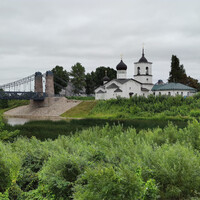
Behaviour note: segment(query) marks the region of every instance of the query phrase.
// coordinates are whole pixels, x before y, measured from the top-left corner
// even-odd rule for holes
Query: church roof
[[[141,87],[141,91],[145,91],[147,92],[150,91],[146,88]]]
[[[194,92],[196,91],[196,89],[180,83],[175,83],[171,82],[171,83],[162,84],[158,85],[160,84],[155,84],[152,89],[152,91],[156,91],[171,90],[188,90]]]
[[[117,70],[127,70],[127,65],[121,60],[120,62],[116,67]]]
[[[142,56],[139,60],[139,61],[134,64],[141,63],[148,63],[153,64],[151,62],[147,62],[149,61],[145,58],[144,53],[144,47],[142,50]]]
[[[122,90],[118,88],[113,92],[122,92]]]
[[[109,81],[110,80],[108,76],[104,76],[103,79],[103,81]]]
[[[96,93],[106,93],[104,91],[100,90]]]
[[[114,89],[119,87],[114,83],[113,83],[106,88],[108,89]]]

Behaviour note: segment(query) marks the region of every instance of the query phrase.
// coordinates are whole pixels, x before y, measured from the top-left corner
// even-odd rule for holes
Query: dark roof
[[[107,87],[107,89],[111,89],[118,88],[118,86],[114,83],[113,83]]]
[[[109,81],[110,80],[108,76],[104,76],[103,79],[103,81]]]
[[[146,92],[150,91],[146,88],[141,87],[141,91],[148,91]]]
[[[40,72],[35,72],[35,76],[42,76],[42,73]]]
[[[120,62],[116,67],[117,70],[127,70],[127,65],[121,60]]]
[[[106,93],[104,91],[100,90],[96,93]]]
[[[144,47],[142,50],[142,56],[139,60],[139,61],[134,64],[139,63],[150,63],[152,62],[147,62],[149,61],[145,58],[144,53]]]
[[[46,74],[46,76],[51,75],[49,76],[53,76],[53,72],[51,71],[47,71]]]
[[[196,90],[196,89],[180,83],[176,83],[170,82],[172,83],[160,84],[161,85],[156,84],[153,86],[152,91],[156,91],[171,90],[189,90],[195,92]]]
[[[122,92],[122,90],[118,88],[119,89],[117,89],[113,92]]]
[[[134,79],[130,78],[128,79],[114,79],[114,81],[119,82],[117,83],[123,84],[131,80],[141,84],[142,83]]]
[[[115,81],[121,84],[123,84],[129,81],[131,79],[114,79]]]

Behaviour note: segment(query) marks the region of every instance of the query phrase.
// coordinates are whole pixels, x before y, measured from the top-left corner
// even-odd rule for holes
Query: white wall
[[[127,77],[127,71],[125,70],[117,70],[117,79],[126,79]]]
[[[150,63],[135,63],[134,66],[134,79],[142,83],[152,83],[152,64]],[[138,67],[140,67],[140,75],[138,75]],[[146,75],[146,67],[148,67],[148,75]]]
[[[184,96],[191,96],[195,94],[196,93],[191,93],[190,91],[186,90],[173,90],[171,91],[155,91],[155,95],[157,96],[158,95],[169,95],[169,92],[170,92],[170,96],[175,96],[179,95]],[[154,92],[153,93],[154,95]]]

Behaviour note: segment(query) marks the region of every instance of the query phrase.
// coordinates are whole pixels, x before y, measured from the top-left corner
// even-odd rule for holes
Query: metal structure
[[[32,100],[30,99],[37,101],[43,101],[45,99],[46,95],[45,93],[31,92],[14,92],[8,91],[10,92],[4,91],[0,91],[0,99],[4,99],[11,100],[15,99],[16,100]]]
[[[0,86],[0,89],[3,89],[5,91],[15,91],[22,90],[26,91],[27,90],[31,91],[34,90],[33,84],[35,76],[35,74],[29,76],[16,81],[5,84]],[[21,88],[22,87],[24,88]]]
[[[63,89],[61,85],[57,83],[51,78],[50,83],[51,83],[49,86],[49,75],[54,76],[51,71],[47,71],[47,72],[43,74],[39,72],[37,72],[34,74],[26,77],[19,80],[2,85],[0,85],[0,99],[5,99],[12,100],[10,99],[23,100],[27,100],[42,101],[48,96],[55,96],[54,93],[54,89],[53,85],[55,85]],[[56,78],[64,83],[66,83],[67,82],[57,76],[55,76]],[[43,93],[43,88],[46,83],[45,93],[44,91]],[[41,74],[41,79],[39,80],[37,79],[38,75],[40,76]],[[51,94],[48,93],[49,89],[51,92]]]

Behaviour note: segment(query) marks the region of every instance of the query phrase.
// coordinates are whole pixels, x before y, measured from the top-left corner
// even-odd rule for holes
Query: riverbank
[[[4,112],[4,116],[9,117],[13,117],[32,118],[36,118],[36,120],[39,116],[40,118],[45,117],[60,117],[61,114],[66,111],[72,108],[73,107],[78,105],[82,101],[74,100],[69,100],[64,97],[53,97],[46,100],[48,100],[49,101],[47,107],[45,104],[40,107],[40,104],[36,105],[38,104],[31,103],[28,105],[20,106],[10,110]]]

